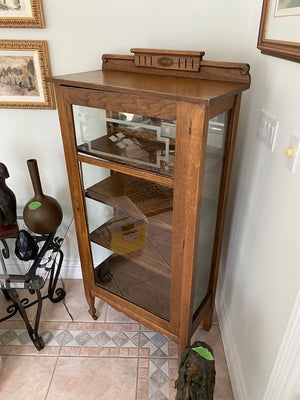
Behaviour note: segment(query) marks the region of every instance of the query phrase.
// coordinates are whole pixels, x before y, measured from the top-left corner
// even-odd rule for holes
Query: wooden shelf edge
[[[124,173],[131,176],[153,182],[172,188],[174,185],[174,177],[169,177],[162,175],[157,174],[157,173],[139,169],[132,166],[129,167],[117,162],[102,160],[94,155],[90,155],[87,153],[77,155],[78,161],[101,167],[112,170],[112,171]]]
[[[168,321],[159,317],[148,311],[108,291],[102,288],[95,283],[91,289],[91,293],[93,296],[100,297],[103,301],[107,303],[115,309],[123,313],[135,321],[139,322],[143,324],[151,329],[166,335],[179,344],[179,337],[178,333],[172,328],[172,324]]]

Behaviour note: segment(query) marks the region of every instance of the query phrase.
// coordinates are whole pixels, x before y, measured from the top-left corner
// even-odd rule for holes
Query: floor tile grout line
[[[138,341],[138,355],[137,368],[136,385],[136,400],[138,400],[138,394],[139,376],[140,358],[140,352],[141,334],[141,325],[139,322]]]
[[[63,339],[60,345],[59,353],[58,353],[56,362],[52,373],[51,376],[47,391],[46,395],[45,396],[45,400],[47,399],[51,386],[56,369],[58,363],[60,358],[64,341],[64,339],[66,332],[66,328],[64,331]]]
[[[67,307],[67,303],[65,297],[62,301],[62,305],[63,304],[65,309],[71,320],[72,321],[74,322],[75,321],[70,311],[69,310],[68,305]]]
[[[130,359],[128,360],[138,359],[138,357],[137,356],[133,357],[123,356],[117,356],[99,355],[76,355],[67,355],[61,354],[59,357],[58,355],[55,357],[64,358],[90,358],[109,359]]]
[[[64,290],[65,294],[64,298],[61,300],[64,307],[71,320],[74,321],[74,319],[72,315],[69,310],[69,309],[67,305],[67,301],[66,296],[67,298],[67,293],[64,281],[61,275],[62,274],[59,274],[59,278],[61,282],[62,289]]]
[[[46,394],[44,400],[46,400],[48,396],[52,383],[55,371],[56,371],[56,368],[60,357],[59,356],[58,354],[57,357],[55,365],[52,372],[50,380],[48,386]]]

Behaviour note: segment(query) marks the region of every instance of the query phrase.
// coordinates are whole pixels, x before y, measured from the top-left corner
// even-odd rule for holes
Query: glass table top
[[[36,234],[30,231],[26,226],[22,217],[22,210],[17,210],[18,215],[17,220],[19,231],[24,229],[33,237],[38,246],[38,254],[35,258],[28,261],[23,261],[18,258],[15,253],[16,237],[3,240],[0,239],[0,289],[41,289],[45,283],[52,266],[55,262],[60,248],[73,220],[73,215],[71,211],[63,211],[63,219],[56,232],[52,234],[42,235]],[[48,248],[41,256],[41,250],[44,245]],[[48,239],[47,245],[45,244]]]

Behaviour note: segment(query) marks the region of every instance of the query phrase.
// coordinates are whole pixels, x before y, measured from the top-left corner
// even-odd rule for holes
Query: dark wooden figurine
[[[178,378],[176,381],[175,386],[177,390],[176,400],[213,400],[214,389],[215,385],[215,364],[213,356],[213,352],[210,346],[203,342],[197,341],[191,346],[185,348],[181,356],[179,365]],[[208,349],[207,354],[212,356],[207,358],[197,353],[193,348],[200,348],[204,351]]]
[[[16,212],[16,198],[12,190],[8,188],[5,181],[9,176],[7,168],[4,163],[0,163],[0,226],[7,225],[11,225],[15,224],[17,219]]]

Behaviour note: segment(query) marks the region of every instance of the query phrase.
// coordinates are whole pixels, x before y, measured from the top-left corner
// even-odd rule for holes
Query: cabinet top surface
[[[98,70],[93,71],[57,76],[48,79],[58,85],[83,88],[98,90],[105,90],[114,92],[140,94],[146,94],[181,101],[187,101],[208,104],[226,97],[235,95],[249,88],[249,83],[222,81],[218,81],[185,77],[154,75],[120,71],[106,71]]]

